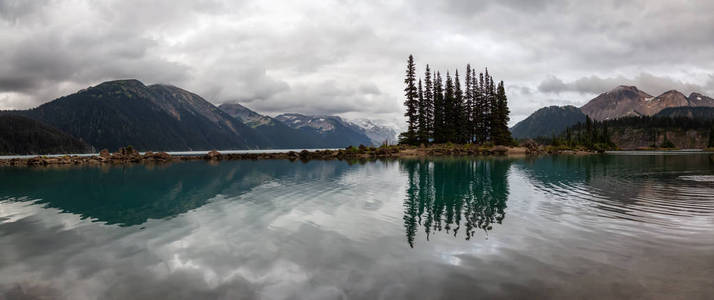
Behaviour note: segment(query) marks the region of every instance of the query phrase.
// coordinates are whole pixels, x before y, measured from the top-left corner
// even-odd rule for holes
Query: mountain
[[[91,147],[85,143],[59,130],[23,116],[8,114],[4,114],[0,116],[0,154],[50,154],[73,153],[87,153],[92,151]]]
[[[512,136],[517,139],[541,137],[548,137],[559,134],[567,128],[580,122],[585,122],[586,116],[579,108],[572,106],[550,106],[538,110],[525,119],[521,121],[511,128]]]
[[[17,112],[26,116],[57,128],[90,144],[97,149],[108,148],[112,151],[130,144],[139,150],[195,150],[263,148],[270,144],[266,138],[197,95],[174,86],[158,84],[147,86],[137,80],[119,80],[104,83],[52,101],[30,110]]]
[[[320,144],[327,148],[339,148],[354,145],[372,145],[372,141],[364,132],[362,128],[354,124],[348,122],[337,116],[310,116],[294,113],[280,114],[275,119],[294,129],[297,129],[308,133],[317,134],[320,138]]]
[[[651,116],[656,114],[664,109],[672,107],[710,107],[714,106],[714,99],[702,95],[698,93],[693,93],[688,97],[681,93],[675,90],[668,91],[656,97],[651,96],[645,92],[639,90],[633,86],[619,86],[611,91],[601,94],[587,103],[580,109],[594,120],[609,120],[629,116]]]
[[[386,142],[391,145],[398,143],[398,128],[372,120],[366,119],[357,119],[349,121],[352,123],[360,127],[365,135],[370,138],[370,139],[375,146],[384,144]]]
[[[690,94],[688,98],[689,106],[696,107],[714,107],[714,99],[711,98],[695,92]]]
[[[595,120],[602,120],[613,119],[625,116],[632,116],[643,115],[640,111],[640,106],[654,98],[650,95],[640,90],[633,86],[619,86],[611,91],[601,94],[584,105],[580,110]]]
[[[331,122],[330,126],[335,127],[335,124],[340,124],[345,128],[360,132],[369,138],[371,145],[380,145],[387,141],[391,144],[395,144],[397,140],[397,130],[386,125],[380,124],[376,121],[367,119],[359,119],[348,121],[342,119],[338,117],[328,116],[322,116],[312,117],[295,114],[283,114],[283,120],[275,119],[258,113],[242,105],[235,103],[226,103],[219,106],[219,108],[251,127],[259,131],[262,135],[271,137],[274,140],[279,141],[279,145],[273,145],[279,148],[325,148],[334,147],[335,140],[329,138],[325,138],[325,131],[319,130],[304,130],[303,126],[298,125],[292,126],[287,126],[295,123],[287,124],[283,121],[291,116],[299,120],[305,120],[311,124],[320,124],[320,122]],[[349,143],[348,141],[343,141],[342,144]],[[325,119],[329,121],[320,121],[320,119]]]
[[[667,117],[671,118],[684,117],[694,119],[698,119],[707,120],[714,119],[714,107],[705,107],[701,106],[695,107],[686,106],[682,107],[676,107],[666,108],[654,115],[656,117]]]
[[[291,149],[306,148],[327,148],[332,147],[323,143],[323,137],[314,132],[291,128],[282,122],[268,116],[265,116],[253,111],[242,105],[235,103],[224,103],[218,107],[231,116],[239,120],[256,131],[262,136],[267,137],[271,148]]]
[[[270,125],[276,121],[267,116],[262,115],[254,111],[253,111],[242,105],[237,103],[225,103],[218,106],[221,110],[227,113],[231,116],[238,119],[247,125],[253,128],[258,127],[264,125]]]

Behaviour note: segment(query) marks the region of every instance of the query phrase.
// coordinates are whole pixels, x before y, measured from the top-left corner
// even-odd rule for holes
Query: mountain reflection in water
[[[341,161],[223,161],[217,164],[200,161],[157,165],[51,168],[0,168],[0,299],[493,299],[581,299],[656,298],[707,299],[713,294],[714,254],[714,161],[710,155],[637,155],[551,156],[532,158],[452,158],[349,162]]]
[[[307,181],[319,178],[338,176],[347,169],[348,164],[335,164],[322,162],[302,163],[283,160],[214,163],[204,162],[94,167],[18,168],[7,168],[0,171],[0,201],[4,199],[31,201],[100,222],[125,226],[139,225],[150,219],[165,219],[200,207],[219,194],[230,196],[239,195],[257,186],[285,178]]]

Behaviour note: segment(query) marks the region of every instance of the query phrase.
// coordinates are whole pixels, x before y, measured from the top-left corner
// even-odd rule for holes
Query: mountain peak
[[[621,85],[620,85],[605,93],[606,94],[613,94],[618,95],[627,94],[636,95],[644,92],[640,90],[635,86]]]
[[[697,92],[692,92],[688,98],[689,106],[698,107],[706,106],[711,107],[709,106],[714,106],[714,99]]]
[[[561,132],[568,127],[585,120],[585,114],[579,108],[570,105],[566,106],[552,106],[544,107],[538,110],[525,119],[517,123],[511,130],[512,134],[514,138],[525,138],[548,137]]]
[[[689,104],[688,98],[682,93],[676,90],[669,90],[652,99],[646,99],[651,100],[657,102],[665,102],[665,107],[686,106]],[[655,113],[657,112],[652,112]]]
[[[685,95],[677,90],[671,89],[673,90],[669,90],[661,94],[663,95],[660,96],[665,95],[680,95],[684,96]]]
[[[637,96],[651,97],[651,96],[643,91],[640,90],[635,86],[620,85],[605,94],[617,95],[617,97],[639,97]]]
[[[120,80],[115,80],[107,81],[100,83],[97,87],[103,86],[116,85],[120,86],[137,87],[145,87],[145,85],[140,81],[136,79],[122,79]]]
[[[626,90],[632,90],[639,91],[639,90],[636,86],[620,85],[618,86],[611,91]]]
[[[653,97],[634,86],[621,85],[609,92],[601,94],[580,108],[588,116],[595,120],[600,120],[613,119],[627,115],[639,115],[644,113],[640,109],[640,105]]]

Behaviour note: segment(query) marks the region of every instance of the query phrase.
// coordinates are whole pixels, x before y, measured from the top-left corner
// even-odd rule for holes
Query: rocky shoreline
[[[64,165],[109,165],[143,163],[158,163],[203,160],[211,161],[234,160],[265,160],[284,159],[293,161],[298,160],[304,161],[315,160],[348,160],[394,158],[424,157],[463,156],[489,156],[493,155],[508,156],[533,155],[541,154],[539,150],[522,147],[505,147],[501,146],[489,147],[483,147],[472,145],[438,145],[426,147],[401,146],[371,147],[351,147],[335,150],[296,151],[268,153],[237,153],[224,154],[214,150],[202,155],[171,155],[165,152],[147,152],[142,154],[130,147],[122,148],[115,153],[111,153],[105,149],[96,155],[88,156],[67,155],[57,157],[39,156],[27,158],[0,159],[0,166],[41,166]]]

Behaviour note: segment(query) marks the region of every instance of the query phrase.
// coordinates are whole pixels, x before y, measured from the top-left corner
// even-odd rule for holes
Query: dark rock
[[[111,158],[111,153],[106,149],[102,149],[99,154],[99,158],[100,157],[107,159]]]
[[[172,158],[169,154],[165,152],[161,152],[155,153],[149,151],[144,154],[143,157],[144,160],[153,161],[168,161],[172,160]]]
[[[223,155],[219,152],[217,150],[213,150],[209,152],[208,153],[205,157],[209,160],[219,160],[223,159]]]

